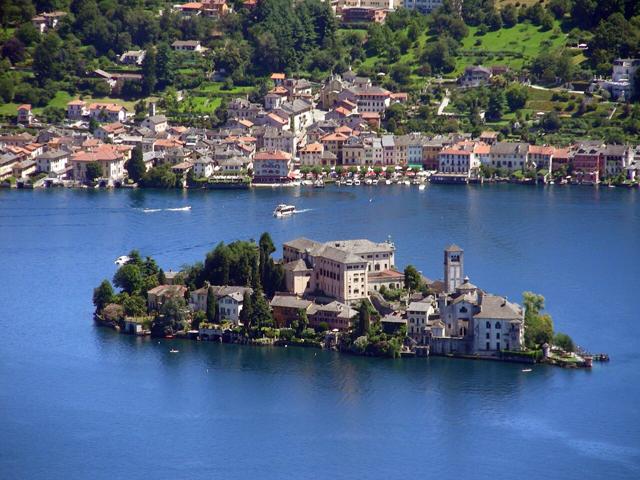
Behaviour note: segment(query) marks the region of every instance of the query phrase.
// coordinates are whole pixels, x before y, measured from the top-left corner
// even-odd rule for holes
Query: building
[[[143,62],[146,55],[145,50],[134,50],[125,52],[121,55],[119,59],[120,63],[127,65],[134,65],[141,66]]]
[[[31,125],[33,119],[32,106],[29,104],[24,104],[17,107],[17,123],[25,125]]]
[[[73,176],[76,181],[87,182],[87,165],[91,163],[98,163],[102,170],[100,178],[106,180],[108,185],[112,185],[125,179],[126,175],[125,163],[130,158],[130,148],[126,147],[118,148],[111,145],[101,145],[97,148],[78,152],[71,156],[70,164],[73,172]]]
[[[127,117],[127,109],[121,105],[113,103],[91,103],[89,106],[89,117],[99,122],[113,123],[116,122],[124,122]]]
[[[125,134],[126,130],[123,124],[119,122],[107,124],[105,125],[101,125],[94,130],[94,137],[102,141],[108,140],[113,141],[117,136]]]
[[[173,51],[188,52],[202,52],[204,48],[202,46],[200,41],[196,40],[176,40],[171,44]]]
[[[442,150],[439,156],[439,166],[438,171],[444,173],[450,173],[463,174],[468,177],[470,177],[472,173],[476,173],[480,166],[480,162],[473,150],[468,150],[455,146]]]
[[[141,121],[140,126],[149,129],[155,133],[161,133],[166,131],[168,127],[168,121],[166,115],[153,115],[148,117]]]
[[[616,59],[613,63],[611,80],[605,81],[603,85],[610,92],[613,99],[620,101],[627,101],[632,99],[636,92],[634,84],[638,68],[640,68],[640,59]]]
[[[309,326],[313,328],[319,328],[322,324],[326,324],[328,330],[332,330],[336,329],[341,331],[348,330],[354,326],[354,318],[358,316],[358,311],[343,303],[337,301],[333,301],[325,305],[320,305],[314,304],[310,307],[308,315]]]
[[[491,146],[489,155],[490,161],[490,165],[495,168],[505,169],[511,172],[518,170],[524,170],[528,165],[528,160],[529,144],[524,143],[502,142],[497,142]]]
[[[189,307],[194,311],[199,311],[206,312],[209,290],[215,296],[217,304],[218,314],[218,319],[220,322],[225,321],[229,321],[237,325],[241,325],[240,318],[240,314],[242,310],[244,297],[245,293],[252,295],[253,291],[250,287],[230,286],[211,286],[206,281],[204,286],[198,289],[191,291],[189,297]]]
[[[64,175],[70,155],[69,153],[63,150],[50,150],[36,157],[36,168],[37,172],[47,173],[51,177],[59,177]]]
[[[67,118],[70,120],[81,120],[85,116],[89,114],[87,107],[86,102],[79,100],[74,100],[67,103]]]
[[[168,299],[184,298],[187,292],[187,288],[182,285],[160,285],[151,289],[147,293],[147,299],[148,309],[151,310],[158,311]]]
[[[422,13],[429,13],[438,8],[442,6],[444,0],[404,0],[403,3],[404,8],[418,11]]]
[[[634,149],[627,145],[607,145],[602,152],[603,154],[603,160],[605,168],[605,175],[608,177],[614,177],[620,175],[626,175],[627,168],[630,166],[634,158]]]
[[[590,184],[598,184],[605,173],[605,168],[603,150],[602,146],[598,146],[590,143],[585,143],[578,146],[574,153],[572,161],[573,169],[573,181],[577,183]]]
[[[342,13],[342,23],[347,24],[370,23],[384,23],[388,11],[382,8],[358,7],[349,7],[347,8],[343,8]]]
[[[476,353],[498,352],[504,350],[520,351],[524,343],[524,311],[519,305],[509,302],[506,298],[488,294],[484,294],[479,297],[477,305],[479,311],[473,315],[472,325],[474,342],[474,349]]]
[[[253,182],[269,184],[286,183],[292,180],[291,174],[292,158],[289,153],[277,150],[272,151],[261,151],[256,154],[253,161]]]
[[[63,17],[64,17],[68,14],[62,11],[56,11],[52,12],[44,12],[37,15],[31,19],[32,23],[38,31],[42,34],[48,30],[57,28],[59,24]]]
[[[464,271],[463,267],[464,263],[464,253],[462,249],[454,244],[446,248],[444,252],[444,276],[445,292],[450,293],[454,292],[458,286],[462,283]]]
[[[280,328],[289,327],[292,323],[300,318],[300,310],[308,314],[312,303],[311,301],[305,300],[293,295],[283,294],[276,294],[271,300],[270,305],[272,309],[273,317],[276,326]]]
[[[545,145],[540,146],[536,145],[529,145],[528,162],[529,167],[537,170],[544,169],[550,172],[553,170],[553,159],[556,149],[553,147]]]
[[[480,66],[469,66],[466,67],[463,75],[458,80],[461,86],[466,87],[478,87],[487,84],[492,77],[492,73],[490,69]]]

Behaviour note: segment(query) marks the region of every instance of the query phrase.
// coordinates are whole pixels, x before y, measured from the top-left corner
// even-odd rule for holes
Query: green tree
[[[497,121],[501,120],[505,106],[505,95],[503,90],[499,89],[493,89],[489,97],[487,109],[485,115],[489,121]]]
[[[157,82],[156,69],[156,54],[154,48],[148,48],[142,66],[142,73],[143,77],[142,84],[142,93],[146,96],[152,94],[155,90]]]
[[[243,295],[243,301],[242,308],[239,314],[239,319],[243,326],[245,334],[249,332],[252,324],[253,314],[252,297],[246,290]]]
[[[562,333],[556,333],[553,338],[553,344],[567,352],[575,352],[575,345],[572,339],[569,335]]]
[[[125,315],[134,317],[143,316],[146,312],[146,304],[145,300],[142,296],[138,295],[131,295],[127,296],[123,302],[123,307]]]
[[[111,283],[106,279],[101,282],[101,284],[93,290],[93,303],[96,308],[96,312],[100,312],[106,305],[113,302],[114,292]]]
[[[131,155],[131,159],[127,162],[127,166],[126,166],[129,177],[136,183],[140,181],[140,180],[146,172],[146,168],[143,159],[143,154],[142,150],[140,146],[136,146],[133,150]]]
[[[273,320],[269,306],[263,293],[262,289],[258,287],[259,288],[255,288],[251,297],[252,314],[252,318],[250,323],[259,327],[269,327],[273,325]]]
[[[113,283],[116,287],[120,288],[125,292],[131,295],[137,294],[142,290],[144,283],[144,278],[140,269],[137,264],[127,263],[118,269],[113,278]]]
[[[413,265],[409,265],[405,268],[404,273],[405,278],[404,283],[405,289],[415,291],[420,290],[422,286],[422,279],[420,274],[417,270]]]
[[[296,336],[300,337],[303,331],[307,329],[309,324],[307,313],[305,309],[298,309],[297,315]]]
[[[45,35],[42,41],[35,49],[33,55],[33,63],[32,68],[35,76],[38,82],[41,86],[47,82],[53,80],[61,80],[65,73],[66,67],[63,61],[64,50],[62,41],[56,33],[52,32]]]
[[[538,348],[545,343],[551,343],[553,338],[553,322],[550,315],[541,313],[545,306],[545,300],[543,296],[529,292],[523,292],[523,302],[525,310],[525,345],[529,348],[533,349]]]
[[[207,293],[207,300],[206,317],[208,322],[212,323],[216,323],[218,319],[218,309],[217,300],[213,290],[210,286]]]
[[[87,182],[92,183],[96,179],[102,176],[102,168],[99,162],[91,162],[86,165],[85,176]]]
[[[358,326],[357,330],[358,336],[363,336],[367,335],[371,327],[371,314],[369,306],[367,300],[363,300],[360,304],[358,311]]]
[[[158,44],[156,59],[156,69],[157,87],[161,90],[174,83],[175,77],[175,66],[174,64],[173,53],[170,46],[165,42]]]
[[[515,111],[524,108],[528,99],[528,91],[526,87],[516,84],[512,84],[506,91],[506,100],[510,110]]]

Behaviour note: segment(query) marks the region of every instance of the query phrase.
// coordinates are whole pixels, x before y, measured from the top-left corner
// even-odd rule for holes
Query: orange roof
[[[497,138],[498,134],[497,132],[491,131],[483,131],[480,136],[483,137],[493,138]]]
[[[104,124],[101,128],[106,131],[110,133],[125,129],[124,128],[124,126],[120,123],[118,122],[117,122],[109,124],[105,125]]]
[[[323,149],[323,145],[319,143],[315,142],[313,143],[308,144],[299,151],[302,153],[312,153],[321,152]]]
[[[396,99],[400,99],[404,100],[408,99],[408,94],[404,92],[398,92],[396,93],[391,93],[391,98]]]
[[[31,110],[32,108],[33,107],[29,104],[23,104],[19,106],[18,105],[17,110]]]
[[[269,113],[267,116],[275,121],[284,125],[288,123],[288,121],[279,116],[274,113]]]
[[[156,146],[172,148],[170,147],[178,147],[184,145],[184,142],[181,141],[177,139],[157,139],[154,145]]]
[[[529,145],[529,153],[533,154],[546,155],[553,155],[555,150],[554,147],[547,146]]]
[[[275,87],[268,92],[270,93],[280,95],[286,95],[288,94],[288,90],[285,87],[281,86],[277,86]]]
[[[569,149],[563,148],[556,148],[554,151],[554,156],[557,158],[568,158],[570,157],[570,153]]]
[[[363,119],[378,119],[381,117],[380,116],[379,112],[364,112],[360,114]]]
[[[269,77],[273,80],[281,80],[285,79],[285,74],[283,73],[272,73],[271,77]]]
[[[105,144],[93,150],[82,151],[72,155],[72,161],[82,162],[107,161],[113,161],[120,160],[124,158],[123,152],[113,146]]]
[[[353,132],[353,129],[345,125],[343,125],[341,126],[336,128],[335,131],[335,132],[349,134]]]
[[[349,116],[351,113],[351,111],[343,107],[336,107],[334,111],[342,116]]]
[[[123,106],[118,104],[112,103],[91,103],[89,107],[90,110],[94,110],[98,109],[105,110],[112,112],[118,112],[122,110],[122,109],[126,110],[127,109]]]
[[[477,154],[482,154],[482,155],[491,153],[490,152],[490,146],[483,143],[482,143],[475,145],[473,152]]]
[[[250,120],[246,119],[241,119],[243,120],[239,120],[238,123],[248,128],[252,127],[254,124]]]
[[[341,133],[331,133],[324,136],[320,139],[322,142],[327,141],[345,141],[348,137],[345,135]]]
[[[186,3],[181,5],[177,5],[177,8],[184,10],[198,10],[202,8],[202,3],[198,2],[189,2],[191,3]]]
[[[439,153],[443,154],[464,155],[469,155],[472,153],[468,151],[456,148],[448,148],[443,150]]]
[[[265,151],[259,152],[255,155],[254,160],[255,161],[278,160],[290,160],[292,156],[288,153],[280,150],[276,150],[274,151]]]
[[[78,99],[79,100],[73,100],[67,103],[67,106],[82,106],[86,105],[86,102],[83,101]]]

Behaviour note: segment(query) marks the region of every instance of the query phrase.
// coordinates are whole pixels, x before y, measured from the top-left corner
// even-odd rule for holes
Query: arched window
[[[500,322],[496,322],[495,328],[497,329],[501,329],[501,324]]]
[[[467,309],[465,306],[462,306],[460,310],[461,313],[467,313],[468,310]]]
[[[486,327],[487,329],[491,329],[491,324],[488,320],[486,323]]]

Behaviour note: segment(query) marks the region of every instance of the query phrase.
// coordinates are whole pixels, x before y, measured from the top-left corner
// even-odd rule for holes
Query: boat
[[[372,185],[378,185],[379,181],[378,179],[373,179],[372,181]]]
[[[354,185],[358,186],[361,185],[361,181],[356,179],[354,182]]]
[[[420,184],[419,186],[419,190],[421,191],[426,189],[426,185],[424,184]]]
[[[392,181],[391,183],[391,180],[387,179],[386,181],[385,179],[385,184],[387,185],[391,185]]]
[[[420,183],[421,183],[419,179],[415,178],[416,179],[412,180],[412,184],[415,185],[420,185]]]
[[[282,217],[292,215],[296,212],[296,207],[292,205],[280,204],[275,208],[275,209],[273,213],[274,217]]]
[[[529,368],[527,369],[522,369],[523,374],[524,373],[528,373],[532,371],[533,370]]]
[[[324,188],[325,186],[325,184],[323,180],[316,180],[314,184],[314,188]]]
[[[410,186],[411,184],[409,180],[405,180],[404,183],[405,186]]]
[[[366,185],[371,185],[373,184],[373,180],[371,179],[366,179],[365,182]]]
[[[114,263],[119,266],[125,265],[126,263],[130,261],[130,257],[126,255],[124,255],[117,258]]]
[[[350,179],[348,179],[343,183],[347,186],[353,186],[353,181]]]
[[[175,354],[175,353],[179,353],[179,350],[175,349],[171,349],[170,352],[170,353]]]

